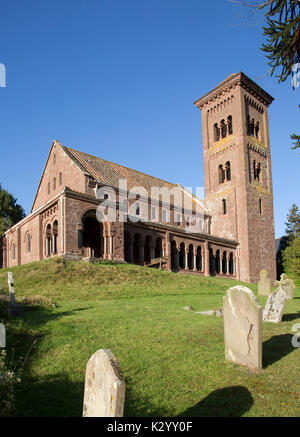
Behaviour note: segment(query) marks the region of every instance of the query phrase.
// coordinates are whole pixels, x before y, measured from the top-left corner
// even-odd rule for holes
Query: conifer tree
[[[286,227],[286,235],[288,239],[291,243],[295,238],[300,237],[300,213],[297,205],[293,204],[291,207],[287,216],[287,222],[285,223]]]

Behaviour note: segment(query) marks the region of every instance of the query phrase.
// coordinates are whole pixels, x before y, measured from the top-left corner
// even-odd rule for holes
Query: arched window
[[[48,184],[48,194],[50,194],[50,181]]]
[[[232,117],[230,114],[227,119],[228,133],[228,135],[230,135],[234,132],[233,131]]]
[[[58,223],[56,219],[53,224],[53,253],[56,254],[57,254],[58,250]]]
[[[27,252],[29,253],[31,250],[31,238],[29,234],[27,236]]]
[[[257,121],[255,125],[255,135],[257,139],[259,135],[259,128],[260,130],[259,121]]]
[[[262,214],[262,200],[260,197],[259,202],[259,213]]]
[[[218,126],[218,123],[215,123],[214,126],[214,140],[215,142],[219,141],[220,137],[220,130]]]
[[[255,180],[257,178],[256,171],[256,162],[254,159],[253,164],[253,174]]]
[[[190,225],[190,217],[186,217],[186,227],[189,227]]]
[[[181,216],[182,215],[178,214],[176,216],[176,221],[177,225],[181,225]]]
[[[54,177],[53,182],[53,190],[56,190],[56,177]]]
[[[16,246],[17,245],[13,244],[12,249],[12,259],[15,260],[16,258]]]
[[[221,120],[221,125],[220,123],[221,130],[221,134],[222,138],[225,138],[227,134],[227,127],[224,120],[225,119]]]
[[[162,215],[162,220],[163,222],[167,222],[167,211],[165,210],[163,210]]]
[[[223,215],[226,215],[227,211],[226,199],[223,199],[222,201]]]
[[[60,171],[59,178],[59,185],[62,185],[62,174]]]
[[[219,184],[222,184],[225,180],[225,172],[223,168],[223,166],[224,165],[220,164],[218,169],[219,177]]]
[[[139,203],[136,203],[136,215],[139,216],[140,214],[140,207]]]
[[[251,136],[254,136],[255,130],[255,121],[253,117],[250,122],[250,132]]]
[[[226,180],[229,181],[231,180],[231,166],[229,161],[227,161],[225,165]]]
[[[51,230],[51,226],[52,225],[48,224],[46,230],[46,248],[45,252],[47,257],[49,257],[51,255],[52,249],[52,245]]]

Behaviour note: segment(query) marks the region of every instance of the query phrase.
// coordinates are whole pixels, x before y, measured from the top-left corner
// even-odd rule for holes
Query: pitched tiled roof
[[[105,185],[112,186],[117,188],[119,185],[119,179],[127,179],[128,188],[129,190],[135,187],[144,187],[149,193],[152,187],[166,187],[170,189],[178,186],[178,184],[174,184],[147,174],[111,162],[98,157],[63,146],[63,148],[70,158],[74,160],[84,172],[93,177],[96,181],[104,184]]]

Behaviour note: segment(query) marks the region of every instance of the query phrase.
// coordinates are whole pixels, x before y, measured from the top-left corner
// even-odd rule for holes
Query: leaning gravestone
[[[86,373],[83,412],[83,417],[123,417],[125,397],[125,382],[121,370],[115,357],[109,349],[100,349],[90,359],[87,364]]]
[[[21,317],[21,310],[19,306],[15,301],[15,296],[14,283],[13,276],[12,272],[8,272],[8,282],[9,288],[10,302],[8,308],[8,312],[13,318],[17,318]]]
[[[263,320],[266,321],[277,323],[281,322],[284,309],[287,298],[285,291],[280,287],[275,291],[275,292],[270,295],[267,301],[265,308],[263,312]]]
[[[260,272],[260,279],[258,282],[258,294],[262,296],[269,296],[271,293],[271,282],[269,278],[268,277],[268,272],[266,269],[262,269]]]
[[[288,279],[288,278],[284,272],[280,277],[280,281],[276,281],[276,285],[282,288],[285,293],[286,293],[287,299],[293,299],[294,297],[294,291],[295,285],[292,279]]]
[[[246,366],[252,370],[261,371],[262,367],[262,309],[253,293],[249,288],[238,285],[227,290],[226,295],[223,299],[224,331],[225,349],[225,355],[226,359],[235,363]]]

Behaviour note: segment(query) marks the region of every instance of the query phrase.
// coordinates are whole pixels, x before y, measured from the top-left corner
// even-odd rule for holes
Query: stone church
[[[230,76],[211,91],[195,102],[202,115],[203,151],[204,161],[205,199],[200,199],[181,186],[64,146],[57,141],[52,144],[30,214],[0,237],[1,267],[10,267],[62,255],[67,259],[107,260],[157,266],[171,271],[197,275],[227,277],[247,282],[257,281],[261,268],[267,269],[271,279],[276,280],[275,244],[271,163],[268,115],[268,108],[274,99],[245,74],[241,72]],[[189,200],[185,208],[178,200],[178,194]],[[108,214],[108,210],[115,211],[113,218]],[[153,187],[158,194],[154,200]]]

